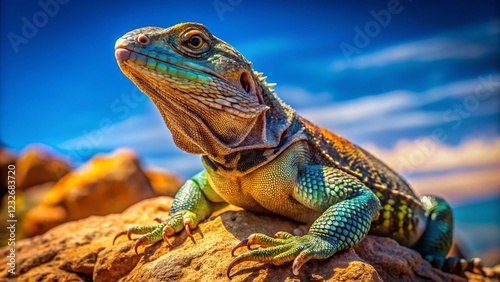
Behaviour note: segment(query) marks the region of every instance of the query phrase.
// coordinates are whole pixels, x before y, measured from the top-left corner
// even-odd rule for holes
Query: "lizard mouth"
[[[130,62],[135,65],[146,68],[150,71],[173,78],[183,79],[204,84],[212,82],[214,77],[225,82],[226,82],[226,79],[217,73],[211,70],[195,64],[191,63],[182,62],[177,59],[164,56],[158,57],[150,54],[146,54],[131,50],[119,46],[115,51],[115,57],[120,64],[127,62]]]

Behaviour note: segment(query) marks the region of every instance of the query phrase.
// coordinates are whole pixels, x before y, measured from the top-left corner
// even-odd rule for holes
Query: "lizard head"
[[[137,29],[127,33],[116,42],[115,55],[121,70],[128,77],[155,103],[172,134],[174,141],[179,148],[191,153],[206,155],[216,158],[249,148],[270,148],[279,144],[279,138],[290,122],[290,113],[284,113],[282,108],[270,114],[268,110],[281,107],[275,104],[281,102],[261,77],[262,74],[253,71],[250,63],[233,47],[211,34],[203,25],[195,23],[181,23],[169,28],[149,27]]]

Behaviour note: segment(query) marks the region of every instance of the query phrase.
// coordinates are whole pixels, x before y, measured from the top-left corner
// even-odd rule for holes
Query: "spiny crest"
[[[283,112],[286,116],[286,120],[290,120],[293,118],[294,114],[294,110],[280,99],[273,88],[278,84],[274,83],[267,83],[266,81],[267,77],[263,76],[262,72],[253,71],[254,74],[261,84],[267,88],[269,92],[267,93],[261,93],[269,99],[270,104],[274,110],[280,112],[274,107],[281,108],[282,114]]]
[[[273,88],[278,84],[274,83],[268,83],[266,82],[267,76],[263,76],[263,72],[260,72],[254,71],[254,74],[259,80],[261,82],[272,92],[274,93],[274,89]]]

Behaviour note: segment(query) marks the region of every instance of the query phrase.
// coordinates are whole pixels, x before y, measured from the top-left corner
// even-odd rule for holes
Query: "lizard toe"
[[[266,235],[257,233],[250,236],[236,245],[232,252],[233,256],[236,249],[246,246],[248,248],[253,245],[257,244],[260,248],[252,250],[238,256],[232,260],[228,267],[227,274],[229,278],[231,270],[237,265],[246,261],[256,261],[266,263],[271,263],[275,265],[280,265],[286,262],[293,261],[292,268],[294,275],[298,275],[301,267],[308,261],[312,259],[322,259],[330,257],[336,250],[336,246],[320,237],[311,235],[296,236],[283,232],[276,235],[279,238],[273,238]]]
[[[116,240],[120,237],[124,235],[127,235],[128,240],[132,240],[131,235],[134,234],[147,234],[155,230],[158,226],[159,225],[150,225],[146,226],[135,226],[128,229],[120,232],[114,237],[113,241],[113,245],[115,244]]]
[[[256,234],[251,234],[248,238],[244,239],[234,246],[231,252],[231,253],[233,257],[236,250],[246,246],[248,250],[253,250],[259,248],[264,248],[272,246],[277,246],[286,243],[283,239],[279,237],[275,238],[265,235],[266,234],[254,233]],[[279,232],[275,234],[279,234],[281,232]],[[257,246],[258,247],[253,247],[253,246]]]

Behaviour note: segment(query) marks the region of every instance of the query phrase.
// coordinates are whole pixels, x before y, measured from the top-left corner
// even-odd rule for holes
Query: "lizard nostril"
[[[142,34],[140,35],[136,38],[136,42],[141,45],[148,45],[150,42],[149,38],[146,35]]]

